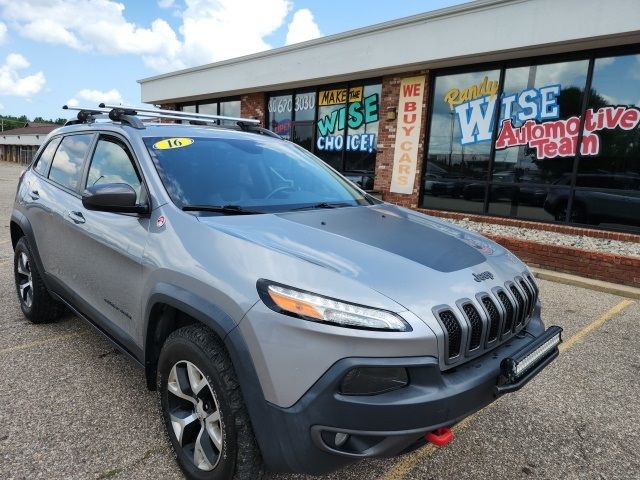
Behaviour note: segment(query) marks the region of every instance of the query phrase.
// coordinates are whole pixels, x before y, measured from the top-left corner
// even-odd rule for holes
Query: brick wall
[[[384,200],[390,202],[410,208],[417,208],[424,151],[424,144],[426,136],[426,127],[428,119],[428,72],[424,70],[398,75],[383,77],[382,82],[382,90],[380,106],[380,112],[381,120],[379,125],[374,190],[381,192]],[[417,169],[416,177],[412,194],[399,194],[390,192],[391,179],[393,168],[393,159],[398,118],[391,120],[386,119],[387,109],[391,107],[398,109],[401,78],[422,75],[426,76],[422,108],[422,121],[420,128]],[[400,111],[396,116],[400,117]]]
[[[581,235],[591,237],[640,243],[640,234],[611,231],[557,224],[532,221],[513,218],[508,218],[465,213],[444,211],[420,208],[418,210],[426,214],[443,218],[458,219],[467,219],[471,221],[517,227],[575,235]]]
[[[241,107],[240,116],[243,118],[257,118],[263,127],[265,124],[265,93],[261,92],[256,93],[246,94],[241,96]]]
[[[613,283],[636,287],[640,287],[640,258],[584,250],[578,248],[547,244],[496,235],[485,235],[510,250],[530,266],[563,272]]]

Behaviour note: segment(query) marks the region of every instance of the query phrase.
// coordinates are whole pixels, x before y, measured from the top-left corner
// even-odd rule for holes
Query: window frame
[[[585,112],[591,95],[594,65],[598,58],[640,54],[640,44],[634,44],[617,47],[609,47],[546,55],[542,55],[490,62],[481,62],[473,64],[436,69],[429,72],[428,107],[427,123],[424,140],[425,147],[423,153],[418,186],[418,207],[423,208],[430,208],[428,204],[424,204],[425,194],[424,187],[427,171],[427,165],[429,153],[429,141],[431,133],[431,119],[433,114],[435,94],[435,79],[440,76],[474,72],[493,69],[499,70],[499,84],[497,96],[501,97],[504,90],[504,80],[507,69],[514,68],[583,60],[588,60],[586,82],[581,100],[580,121],[580,127],[577,140],[578,145],[581,144],[584,127]],[[490,216],[502,218],[510,218],[518,220],[530,220],[522,217],[500,215],[489,213],[490,195],[493,185],[506,185],[501,182],[495,182],[493,178],[495,157],[495,143],[497,138],[499,115],[494,117],[494,127],[492,133],[490,155],[486,179],[478,181],[484,183],[484,200],[480,214]],[[577,146],[570,174],[569,199],[566,217],[563,221],[531,220],[539,222],[566,225],[584,225],[571,222],[572,206],[575,192],[581,190],[595,190],[591,187],[581,187],[576,185],[578,169],[582,154]],[[547,187],[552,188],[554,184],[530,183],[511,183],[507,185],[522,186]],[[638,193],[638,191],[601,188],[596,191],[616,193]],[[612,230],[596,225],[588,225],[589,228]],[[447,210],[439,208],[438,210],[465,213],[460,210]]]
[[[89,154],[85,160],[85,164],[83,169],[81,183],[81,198],[86,190],[86,186],[88,179],[89,170],[99,142],[102,137],[112,137],[122,143],[127,150],[134,169],[139,178],[141,187],[138,205],[147,205],[150,213],[152,210],[152,202],[146,180],[135,152],[130,143],[124,136],[112,131],[97,131],[94,140],[89,150]],[[115,212],[104,212],[107,213],[113,213],[118,215],[143,216],[146,214]]]

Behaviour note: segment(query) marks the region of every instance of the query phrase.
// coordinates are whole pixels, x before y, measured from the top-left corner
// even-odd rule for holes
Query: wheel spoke
[[[211,446],[203,425],[194,444],[194,464],[200,469],[208,471],[212,470],[214,464],[216,464],[217,457]]]
[[[208,435],[216,449],[217,449],[218,453],[222,451],[222,432],[220,420],[220,412],[217,410],[205,418],[205,424]]]
[[[18,258],[17,269],[18,273],[27,277],[30,273],[28,269],[28,260],[25,254],[21,252],[19,259]]]
[[[207,380],[195,366],[194,364],[188,363],[187,368],[188,377],[190,386],[194,396],[198,395],[204,386],[208,384]]]
[[[173,366],[170,372],[168,380],[168,391],[174,395],[191,403],[195,406],[196,404],[196,399],[190,395],[184,392],[180,379],[181,376],[178,371],[178,366],[177,364]]]
[[[170,418],[173,429],[177,439],[178,443],[182,446],[183,442],[184,432],[186,427],[198,419],[198,415],[194,412],[177,412],[175,413],[170,413]]]

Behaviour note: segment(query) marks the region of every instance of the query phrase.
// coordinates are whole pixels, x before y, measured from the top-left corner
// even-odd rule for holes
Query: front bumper
[[[525,349],[545,332],[540,318],[534,318],[520,334],[488,353],[454,369],[442,373],[437,359],[432,357],[380,358],[346,358],[333,365],[296,404],[288,409],[269,404],[270,423],[274,429],[270,436],[275,441],[268,446],[261,445],[267,466],[272,470],[323,474],[345,466],[361,458],[395,456],[423,445],[425,433],[443,426],[450,426],[494,401],[503,392],[495,387],[501,379],[501,361]],[[402,389],[371,396],[348,396],[340,394],[340,382],[351,368],[401,365],[409,371],[410,384]],[[330,439],[335,438],[335,433],[349,433],[349,440],[338,448]],[[518,388],[542,369],[529,372]]]

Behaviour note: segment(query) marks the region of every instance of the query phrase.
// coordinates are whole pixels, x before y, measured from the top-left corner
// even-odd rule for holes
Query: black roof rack
[[[137,130],[146,128],[144,121],[164,119],[179,120],[194,125],[209,126],[221,128],[234,128],[229,125],[220,125],[221,121],[229,122],[241,130],[261,134],[275,138],[283,138],[273,132],[260,126],[259,120],[252,118],[244,118],[202,114],[178,111],[122,105],[113,105],[100,103],[97,109],[64,105],[62,109],[78,110],[77,119],[69,120],[65,125],[92,123],[98,118],[106,114],[111,121],[129,125]]]

